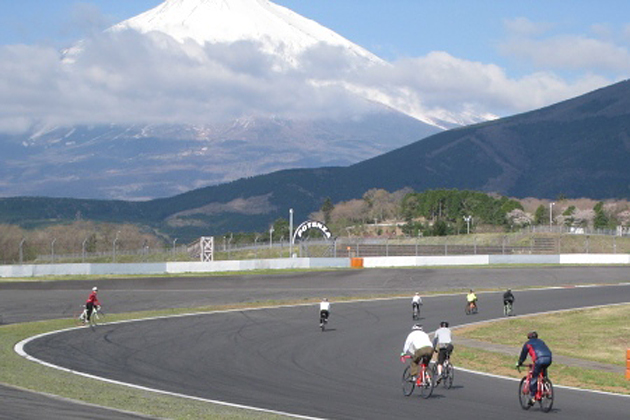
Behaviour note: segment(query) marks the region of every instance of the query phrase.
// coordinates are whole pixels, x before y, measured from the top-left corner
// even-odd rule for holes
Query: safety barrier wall
[[[242,260],[203,262],[182,262],[99,264],[79,263],[75,264],[7,265],[0,266],[0,277],[33,277],[57,275],[140,275],[165,274],[240,271],[268,269],[344,268],[351,266],[348,258],[293,258],[286,259]]]
[[[630,255],[626,254],[560,254],[560,264],[630,264]]]
[[[489,255],[489,264],[560,264],[560,255]]]
[[[141,275],[216,272],[241,271],[267,269],[347,268],[351,266],[351,258],[288,258],[282,259],[242,260],[203,262],[124,263],[118,264],[97,264],[79,263],[75,264],[9,265],[0,266],[0,278],[16,278],[58,275]],[[459,256],[430,256],[368,257],[362,258],[364,268],[386,267],[445,266],[504,264],[630,264],[630,254],[562,254],[560,255],[481,255]]]
[[[470,256],[425,256],[377,257],[363,257],[363,266],[367,268],[384,267],[402,267],[425,266],[446,266],[469,265],[485,265],[489,264],[489,255],[474,255]]]

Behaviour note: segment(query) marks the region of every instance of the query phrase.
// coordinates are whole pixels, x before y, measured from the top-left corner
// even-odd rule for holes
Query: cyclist
[[[86,320],[83,320],[83,322],[89,322],[90,318],[95,306],[99,309],[100,309],[100,303],[97,297],[98,289],[97,287],[93,287],[91,292],[87,300],[86,301],[85,307],[87,311],[86,316]]]
[[[529,354],[533,364],[532,377],[530,384],[530,392],[531,398],[529,402],[530,407],[535,403],[535,397],[537,389],[537,380],[540,373],[542,370],[544,376],[547,377],[547,368],[552,364],[552,352],[544,342],[543,340],[539,339],[536,331],[533,331],[527,334],[528,341],[524,343],[520,356],[516,365],[516,367],[520,367]]]
[[[505,308],[508,304],[513,305],[513,303],[515,300],[514,296],[510,288],[503,294],[503,300],[504,306]]]
[[[415,314],[419,314],[420,310],[420,306],[423,305],[422,299],[419,293],[417,291],[414,296],[412,298],[412,313]]]
[[[411,355],[411,366],[410,373],[415,380],[419,372],[419,364],[421,363],[428,366],[433,353],[433,346],[430,338],[426,332],[424,332],[422,324],[415,324],[406,339],[401,355],[401,359],[407,355]]]
[[[469,307],[470,310],[477,307],[477,297],[473,290],[471,288],[469,292],[467,295],[466,300],[467,298],[467,303]]]
[[[449,323],[443,320],[440,324],[440,328],[436,330],[434,334],[433,345],[435,352],[438,352],[438,359],[437,363],[438,375],[437,384],[442,380],[443,364],[447,357],[450,357],[453,350],[452,337],[451,331],[449,327]]]
[[[322,326],[324,322],[328,319],[330,312],[330,303],[327,298],[323,298],[323,299],[320,303],[320,327]]]

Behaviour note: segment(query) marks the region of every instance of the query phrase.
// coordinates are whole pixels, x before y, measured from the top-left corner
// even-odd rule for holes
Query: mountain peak
[[[265,0],[166,0],[155,8],[113,26],[112,31],[132,29],[142,33],[155,32],[165,33],[180,42],[194,40],[200,44],[211,43],[230,43],[240,41],[254,41],[262,43],[267,52],[277,52],[282,49],[292,62],[296,55],[319,43],[342,47],[353,54],[373,62],[382,62],[380,58],[329,29],[284,7]]]

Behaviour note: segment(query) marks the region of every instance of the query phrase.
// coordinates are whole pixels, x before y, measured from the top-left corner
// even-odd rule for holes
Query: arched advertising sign
[[[333,236],[329,229],[324,223],[317,221],[305,221],[297,227],[294,233],[293,240],[294,244],[297,239],[301,239],[306,231],[310,229],[317,229],[322,232],[326,239],[329,239]]]

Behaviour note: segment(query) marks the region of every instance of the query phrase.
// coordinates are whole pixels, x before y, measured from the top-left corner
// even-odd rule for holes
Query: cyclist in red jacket
[[[96,306],[100,309],[100,303],[97,297],[98,288],[97,287],[93,287],[91,292],[86,302],[85,306],[87,310],[87,321],[89,322],[90,318],[95,306]]]
[[[533,370],[530,385],[531,400],[529,402],[530,406],[534,404],[537,387],[537,380],[540,373],[542,371],[544,376],[547,376],[547,368],[552,364],[552,352],[543,340],[539,339],[537,331],[533,331],[527,334],[528,341],[523,345],[520,356],[516,365],[517,367],[521,366],[527,357],[529,355],[533,363]]]

